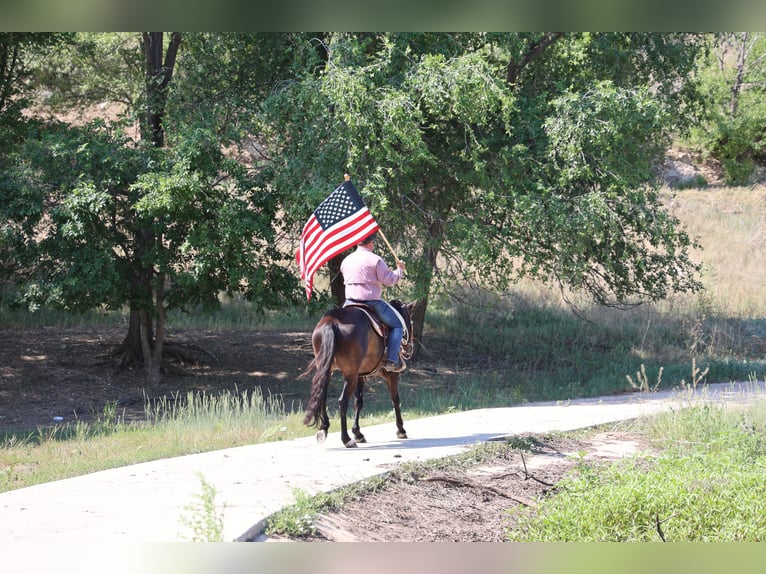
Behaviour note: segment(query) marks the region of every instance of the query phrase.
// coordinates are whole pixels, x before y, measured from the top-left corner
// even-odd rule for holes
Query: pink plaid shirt
[[[382,299],[382,286],[393,286],[402,278],[402,269],[391,270],[383,259],[367,247],[359,245],[355,251],[344,259],[341,265],[341,271],[344,277],[346,298],[364,301]]]

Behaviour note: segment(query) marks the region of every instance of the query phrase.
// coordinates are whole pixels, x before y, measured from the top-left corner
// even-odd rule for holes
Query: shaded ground
[[[183,366],[188,374],[165,376],[157,393],[147,393],[141,372],[129,370],[117,372],[108,356],[125,333],[115,328],[73,329],[47,328],[36,330],[0,330],[0,431],[26,430],[81,420],[90,421],[100,416],[109,404],[127,421],[143,419],[147,398],[199,391],[208,392],[261,389],[265,394],[282,395],[287,408],[302,409],[308,394],[308,382],[295,380],[311,359],[310,339],[307,332],[238,330],[189,330],[169,336],[169,340],[195,350],[202,362]],[[389,482],[385,488],[346,504],[341,511],[320,517],[314,541],[502,541],[504,530],[514,523],[509,510],[531,508],[537,500],[551,490],[559,479],[573,468],[578,457],[617,458],[643,447],[637,437],[612,433],[589,438],[545,437],[525,437],[532,449],[522,455],[520,450],[508,451],[480,464],[425,471]],[[403,385],[426,385],[435,367],[420,364],[403,377]],[[367,386],[373,402],[389,400],[382,387]]]
[[[113,405],[126,421],[143,419],[147,398],[187,393],[191,391],[249,390],[260,387],[265,394],[281,394],[288,405],[305,401],[308,389],[306,381],[296,381],[297,376],[312,358],[308,333],[246,330],[228,331],[186,331],[169,337],[170,341],[185,346],[200,359],[200,363],[183,365],[186,375],[164,375],[160,388],[153,392],[146,391],[142,372],[128,369],[118,373],[109,355],[125,335],[120,329],[76,329],[44,328],[32,331],[0,330],[0,431],[20,430],[95,418],[102,414],[106,405]]]

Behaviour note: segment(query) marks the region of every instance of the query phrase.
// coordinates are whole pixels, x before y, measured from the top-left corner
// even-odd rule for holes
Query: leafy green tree
[[[455,279],[471,279],[499,290],[525,275],[588,290],[599,303],[620,305],[665,297],[671,290],[697,289],[696,268],[687,255],[691,242],[660,203],[653,181],[653,167],[661,160],[670,135],[695,113],[694,84],[689,80],[700,45],[698,37],[678,34],[411,34],[395,34],[334,34],[318,39],[324,52],[321,62],[310,62],[301,80],[280,86],[263,107],[273,159],[263,171],[267,184],[311,190],[288,207],[296,226],[345,172],[352,173],[386,234],[409,259],[408,272],[415,296],[422,302],[415,317],[416,337],[421,335],[429,296],[440,291],[449,292]]]
[[[699,76],[706,103],[707,113],[703,119],[693,127],[690,140],[691,145],[706,156],[718,160],[723,168],[729,185],[743,185],[751,182],[758,163],[766,159],[764,133],[766,129],[766,44],[766,37],[763,33],[748,32],[734,33],[728,32],[709,35],[709,50],[701,56]]]
[[[24,108],[29,102],[28,97],[32,87],[27,81],[31,73],[30,62],[35,55],[40,56],[47,55],[55,47],[68,42],[72,40],[72,34],[64,33],[5,33],[0,33],[0,119],[5,123],[11,120],[19,121]]]
[[[126,114],[140,125],[139,139],[128,137],[121,124],[96,121],[78,127],[50,122],[26,144],[22,178],[28,183],[19,191],[34,196],[37,216],[36,238],[29,246],[35,251],[35,280],[26,283],[23,300],[28,304],[57,305],[79,311],[101,305],[114,308],[129,304],[131,313],[128,333],[120,349],[121,362],[143,361],[149,387],[159,382],[163,359],[178,351],[165,346],[165,316],[170,309],[217,305],[220,292],[241,292],[259,308],[273,307],[298,298],[298,285],[277,251],[277,202],[274,193],[253,193],[252,168],[227,152],[232,141],[245,141],[240,125],[247,125],[254,97],[240,93],[263,70],[257,51],[239,56],[221,35],[187,36],[188,52],[180,54],[181,36],[146,33],[132,43],[122,36],[112,36],[122,49],[127,45],[140,50],[143,74],[135,74],[134,59],[123,56],[97,72],[105,77],[120,70],[119,61],[130,62],[131,73],[143,81],[143,91],[126,86]],[[105,95],[96,91],[59,95],[59,100],[89,104]],[[204,81],[203,69],[220,67],[218,79],[235,76],[234,65],[241,82],[216,83],[213,78]],[[59,79],[48,69],[47,80],[54,89]],[[214,57],[204,48],[216,44]]]
[[[114,105],[122,115],[111,114],[110,121],[114,123],[124,120],[127,126],[138,121],[138,116],[141,112],[145,89],[143,55],[141,48],[141,35],[136,33],[114,32],[110,33],[78,33],[73,35],[70,42],[62,48],[37,57],[31,72],[30,82],[38,92],[44,91],[40,106],[53,113],[83,112],[91,108],[98,110],[109,104]]]
[[[35,87],[30,81],[35,57],[44,57],[55,52],[56,48],[72,41],[72,33],[0,33],[0,302],[4,300],[4,295],[29,272],[30,259],[22,256],[26,236],[33,232],[35,218],[34,209],[23,194],[17,193],[20,183],[13,169],[23,158],[18,157],[19,147],[26,136],[29,120],[23,114],[24,109],[28,106]]]

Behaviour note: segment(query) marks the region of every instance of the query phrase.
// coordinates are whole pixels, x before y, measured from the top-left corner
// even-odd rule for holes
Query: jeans
[[[363,302],[373,308],[376,314],[390,329],[389,334],[387,348],[387,360],[397,363],[399,362],[399,356],[400,348],[403,337],[403,327],[396,313],[387,302],[380,300],[372,300]]]

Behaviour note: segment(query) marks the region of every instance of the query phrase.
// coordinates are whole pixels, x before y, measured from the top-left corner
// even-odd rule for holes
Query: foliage
[[[141,109],[144,96],[144,66],[140,49],[140,34],[121,32],[100,33],[82,32],[73,35],[72,41],[43,57],[37,55],[34,67],[31,71],[33,83],[38,91],[42,92],[39,104],[54,112],[64,113],[83,110],[90,106],[102,106],[108,104],[119,104],[127,122],[135,121],[137,112]],[[112,116],[111,121],[118,119]]]
[[[100,306],[113,309],[129,302],[132,308],[158,313],[199,306],[217,307],[220,294],[240,292],[259,309],[273,308],[298,299],[299,292],[293,275],[285,268],[285,256],[276,249],[279,202],[273,192],[254,192],[247,167],[222,153],[229,138],[243,135],[232,130],[254,102],[247,89],[279,71],[268,68],[278,50],[255,52],[268,45],[266,36],[245,36],[260,45],[245,45],[247,57],[234,61],[231,55],[244,46],[224,34],[190,39],[181,79],[171,94],[172,121],[166,122],[170,147],[156,148],[132,140],[121,130],[122,124],[97,121],[80,126],[36,122],[18,156],[19,162],[0,191],[8,199],[3,210],[10,223],[3,229],[4,245],[16,263],[13,280],[20,288],[15,300],[33,309],[45,304],[80,311]],[[124,119],[141,117],[145,100],[139,43],[134,35],[116,34],[100,35],[80,34],[76,43],[37,69],[40,84],[56,90],[48,100],[55,109],[63,105],[87,106],[104,99],[125,104]],[[205,72],[219,67],[220,74],[200,84]],[[220,96],[227,92],[240,96],[224,105]],[[216,42],[221,48],[203,56],[203,49]],[[232,77],[241,78],[242,85],[224,81]],[[245,81],[245,74],[262,74]]]
[[[183,135],[186,126],[206,127],[215,126],[217,136],[224,147],[234,145],[242,155],[241,159],[247,163],[261,159],[256,151],[259,146],[258,120],[261,103],[279,84],[289,82],[295,69],[305,57],[311,58],[313,50],[309,41],[311,35],[296,33],[251,33],[229,32],[186,34],[177,72],[174,78],[174,96],[169,102],[168,113],[169,134]]]
[[[24,258],[22,254],[27,235],[32,231],[28,224],[30,218],[35,219],[36,204],[29,205],[29,198],[18,192],[19,182],[14,169],[19,160],[19,147],[24,140],[28,129],[23,112],[34,92],[35,84],[30,81],[34,60],[48,55],[71,41],[73,35],[66,33],[0,33],[0,303],[2,303],[7,284],[14,280],[17,273],[24,270],[35,261]]]
[[[267,142],[275,160],[264,165],[262,186],[290,184],[312,192],[289,206],[286,216],[297,226],[344,171],[352,174],[387,234],[409,259],[408,276],[414,296],[422,299],[419,313],[424,315],[429,295],[449,288],[456,278],[476,280],[504,289],[523,274],[586,289],[601,303],[627,303],[639,299],[661,299],[673,291],[698,289],[695,266],[687,256],[692,242],[663,210],[650,183],[669,136],[694,111],[694,85],[688,80],[699,44],[696,37],[668,34],[329,34],[324,40],[324,66],[308,65],[303,77],[280,86],[264,104]]]
[[[682,131],[696,115],[698,100],[691,72],[701,47],[699,35],[647,33],[452,33],[184,34],[172,81],[163,70],[164,148],[155,149],[120,130],[147,115],[149,88],[158,78],[146,76],[138,34],[73,34],[74,42],[52,53],[36,51],[34,84],[47,105],[87,107],[106,100],[124,105],[122,121],[68,127],[38,119],[25,123],[24,141],[9,145],[7,169],[0,177],[0,274],[5,290],[19,289],[15,301],[33,307],[56,304],[72,310],[127,304],[159,320],[168,310],[218,306],[219,295],[240,292],[260,311],[299,301],[300,291],[292,259],[299,230],[307,216],[347,172],[352,174],[389,238],[408,261],[408,296],[419,298],[415,334],[421,342],[430,298],[443,293],[456,295],[455,283],[487,287],[500,294],[525,277],[584,292],[601,304],[627,305],[699,289],[699,265],[689,257],[694,244],[663,204],[651,178],[671,135]]]
[[[766,124],[766,39],[762,33],[743,32],[739,33],[726,32],[709,35],[709,49],[700,61],[699,77],[707,112],[700,122],[692,126],[690,144],[705,156],[719,161],[724,170],[728,185],[745,185],[752,183],[757,164],[765,159],[763,134]]]
[[[11,192],[12,201],[7,204],[10,214],[27,236],[38,236],[38,241],[26,241],[26,250],[18,253],[29,262],[29,272],[23,279],[17,301],[26,305],[33,310],[42,305],[78,310],[85,310],[103,304],[108,308],[118,307],[126,300],[129,278],[122,271],[121,262],[128,259],[131,239],[126,233],[128,223],[134,216],[126,206],[128,188],[144,160],[137,151],[124,145],[124,136],[107,128],[102,122],[81,128],[68,128],[64,126],[49,126],[34,133],[26,142],[23,155],[27,160],[19,165],[19,187]]]
[[[267,535],[284,535],[290,537],[305,537],[315,533],[314,519],[319,512],[337,507],[343,498],[341,493],[319,493],[313,496],[296,487],[293,491],[295,502],[269,517],[266,531]]]
[[[764,463],[766,459],[766,442],[764,438],[766,419],[763,404],[757,404],[742,411],[707,404],[659,416],[647,425],[662,426],[662,449],[658,455],[645,454],[603,468],[581,461],[573,475],[558,484],[556,494],[542,502],[536,512],[520,515],[520,528],[509,533],[509,539],[516,541],[674,541],[763,541],[766,537],[766,522],[764,510]]]
[[[4,32],[0,34],[0,127],[20,121],[22,111],[29,101],[30,92],[34,89],[34,84],[30,84],[28,80],[32,72],[30,62],[36,57],[41,57],[50,53],[52,49],[66,44],[72,40],[72,33],[40,33],[16,32],[12,33]]]

